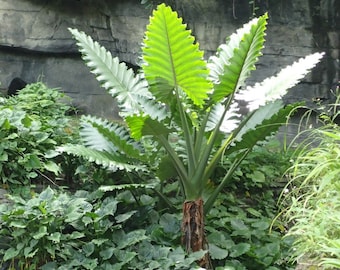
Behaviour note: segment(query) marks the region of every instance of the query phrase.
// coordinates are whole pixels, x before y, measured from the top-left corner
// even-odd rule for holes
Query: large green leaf
[[[126,118],[126,121],[129,127],[131,132],[131,136],[136,139],[140,139],[144,136],[152,136],[156,138],[161,135],[167,136],[170,133],[175,130],[169,129],[162,123],[147,116],[131,116]]]
[[[96,118],[88,116],[83,116],[81,123],[82,127],[80,133],[85,146],[100,151],[105,151],[111,153],[118,153],[124,154],[128,157],[130,157],[138,159],[142,159],[141,150],[141,145],[140,145],[130,137],[128,130],[123,126]]]
[[[281,100],[269,103],[265,106],[259,108],[248,121],[236,138],[237,142],[230,148],[226,150],[225,154],[229,154],[232,152],[243,149],[250,149],[258,143],[265,140],[267,136],[269,136],[278,131],[279,128],[287,122],[287,118],[295,108],[302,104],[293,104],[285,106]]]
[[[210,77],[215,83],[212,97],[213,101],[218,102],[241,87],[249,75],[251,71],[255,69],[255,65],[261,53],[265,39],[264,39],[267,21],[267,13],[259,18],[255,18],[245,25],[234,34],[232,34],[226,44],[223,44],[218,48],[217,55],[210,58],[209,64],[210,72]]]
[[[277,75],[267,78],[260,83],[256,83],[253,87],[248,87],[242,90],[237,94],[236,98],[247,102],[249,110],[253,111],[264,105],[269,102],[279,99],[286,94],[289,89],[297,84],[312,69],[321,59],[324,55],[324,53],[314,53],[302,58],[290,65],[281,70]]]
[[[96,164],[101,165],[111,170],[118,170],[116,169],[129,171],[136,170],[146,170],[145,166],[139,165],[135,160],[129,159],[117,153],[107,153],[109,152],[95,150],[81,145],[72,145],[68,144],[57,148],[58,151],[63,152],[77,156],[82,157],[91,162],[95,162]]]
[[[135,113],[142,110],[141,104],[143,101],[151,98],[151,96],[147,89],[147,85],[145,81],[140,78],[140,76],[135,76],[133,70],[128,68],[124,62],[120,63],[117,57],[113,58],[110,52],[93,40],[83,32],[81,32],[75,29],[69,29],[69,30],[77,41],[77,44],[84,60],[87,65],[96,76],[97,79],[105,89],[109,91],[113,96],[117,98],[120,110],[127,113]]]
[[[203,59],[203,52],[199,50],[198,44],[194,42],[194,38],[189,30],[186,30],[186,25],[182,23],[182,19],[178,18],[177,14],[164,4],[160,4],[153,13],[145,35],[143,50],[143,59],[144,61],[143,68],[146,78],[151,86],[157,85],[159,87],[151,87],[151,90],[158,100],[168,104],[169,97],[173,96],[173,91],[178,88],[182,89],[191,100],[197,105],[202,105],[207,97],[207,94],[211,87],[211,83],[207,79],[208,72],[205,61]]]

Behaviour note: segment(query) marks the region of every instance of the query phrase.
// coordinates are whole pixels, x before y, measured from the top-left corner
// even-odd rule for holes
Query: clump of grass
[[[338,269],[340,266],[340,185],[339,177],[340,173],[340,127],[334,124],[331,124],[315,130],[311,134],[311,139],[307,145],[311,146],[316,143],[317,145],[313,147],[308,147],[304,146],[297,156],[294,164],[291,169],[291,174],[292,178],[287,187],[289,191],[283,198],[283,202],[288,206],[284,213],[290,225],[286,236],[293,236],[295,240],[292,251],[292,258],[297,261],[302,263],[306,263],[317,266],[317,269]]]

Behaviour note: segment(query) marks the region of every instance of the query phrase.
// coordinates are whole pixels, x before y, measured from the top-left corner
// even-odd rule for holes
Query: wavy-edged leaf
[[[249,110],[253,111],[269,102],[280,98],[287,93],[288,89],[294,86],[320,61],[324,54],[325,53],[314,53],[303,58],[281,70],[277,75],[266,79],[260,83],[255,84],[255,86],[247,88],[239,92],[236,96],[237,99],[247,101]]]
[[[117,190],[128,190],[145,189],[154,189],[156,185],[154,184],[122,184],[118,185],[104,185],[99,187],[98,190],[105,192],[109,192]]]
[[[258,143],[265,140],[267,136],[269,136],[278,131],[279,128],[286,123],[288,117],[294,109],[302,104],[292,104],[284,106],[283,101],[276,101],[259,108],[249,120],[248,125],[244,126],[244,130],[241,131],[236,138],[237,141],[235,145],[225,151],[227,155],[235,151],[246,149],[250,149]]]
[[[219,247],[212,243],[209,243],[209,253],[212,259],[216,259],[220,260],[225,259],[228,255],[229,253],[227,249],[223,249]]]
[[[182,23],[182,19],[165,4],[160,4],[154,12],[147,29],[145,36],[143,50],[143,58],[144,62],[142,66],[147,80],[151,86],[150,91],[156,96],[157,100],[168,104],[173,94],[174,88],[180,87],[192,101],[197,105],[203,105],[208,92],[211,88],[211,83],[207,80],[208,72],[205,61],[203,59],[203,52],[199,50],[198,44],[194,42],[194,38],[189,30],[186,29],[186,25]],[[159,87],[151,87],[155,85]]]
[[[238,127],[239,123],[241,122],[240,117],[238,105],[235,101],[229,106],[228,110],[225,115],[222,123],[220,127],[220,130],[225,133],[229,133],[231,132]],[[218,103],[212,107],[211,110],[206,127],[206,131],[210,131],[216,128],[223,114],[226,109],[221,103]]]
[[[241,242],[232,247],[229,255],[230,257],[235,258],[240,256],[244,254],[250,250],[251,246],[249,243],[245,243]]]
[[[246,121],[246,122],[236,135],[235,137],[236,141],[240,141],[243,135],[249,131],[249,130],[256,129],[256,126],[260,125],[265,119],[268,119],[275,114],[282,108],[284,107],[284,104],[282,100],[276,100],[278,101],[268,103],[264,106],[261,107],[250,116],[250,118],[243,120]]]
[[[123,126],[104,120],[97,118],[89,116],[83,116],[81,120],[81,127],[80,134],[82,138],[83,142],[86,147],[100,151],[105,151],[110,153],[114,153],[118,152],[121,154],[125,154],[126,156],[138,159],[142,159],[142,155],[141,153],[142,149],[140,145],[130,137],[128,130]]]
[[[126,113],[134,113],[142,111],[140,101],[144,99],[151,99],[152,97],[147,88],[147,83],[138,75],[135,76],[133,70],[128,68],[124,62],[120,63],[117,57],[113,58],[110,52],[108,51],[97,42],[83,32],[69,28],[69,30],[77,41],[78,46],[86,65],[90,68],[92,73],[96,75],[96,78],[101,84],[111,95],[117,99],[120,110]]]
[[[96,149],[91,149],[82,145],[74,145],[68,144],[57,148],[57,151],[62,152],[76,156],[81,157],[89,161],[105,167],[110,170],[114,171],[119,170],[134,171],[132,170],[138,171],[140,170],[145,171],[146,167],[142,165],[138,164],[133,164],[137,161],[130,159],[118,154],[95,150]]]
[[[164,103],[157,102],[156,100],[152,99],[142,99],[144,100],[140,100],[142,107],[143,105],[143,110],[144,114],[148,115],[153,119],[158,119],[159,121],[163,120],[170,115],[167,108]]]
[[[255,65],[261,53],[265,39],[264,39],[268,15],[266,14],[258,18],[255,18],[241,28],[235,33],[230,36],[226,44],[223,44],[218,48],[217,55],[210,57],[208,66],[210,70],[210,77],[214,84],[214,91],[212,94],[212,101],[219,102],[242,86],[252,70],[255,70]]]

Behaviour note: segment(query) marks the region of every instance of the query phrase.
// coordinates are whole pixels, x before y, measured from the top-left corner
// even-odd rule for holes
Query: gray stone
[[[117,112],[113,99],[106,94],[83,63],[68,28],[76,28],[87,33],[121,60],[132,64],[137,65],[144,32],[152,10],[142,5],[137,0],[28,0],[0,0],[0,88],[4,93],[12,78],[19,76],[29,82],[33,82],[40,78],[51,87],[58,87],[73,98],[75,104],[87,109],[88,112],[107,117],[117,117]],[[264,53],[250,82],[254,83],[275,74],[282,68],[293,63],[297,59],[315,51],[325,51],[327,55],[321,64],[284,98],[288,102],[302,100],[311,101],[315,96],[331,98],[329,89],[336,86],[339,80],[339,15],[336,11],[340,1],[334,0],[321,0],[318,6],[310,6],[311,0],[260,1],[259,8],[254,11],[248,0],[189,0],[180,1],[168,1],[188,25],[205,53],[206,58],[214,54],[218,46],[231,34],[249,20],[253,12],[260,14],[267,11],[270,16]]]

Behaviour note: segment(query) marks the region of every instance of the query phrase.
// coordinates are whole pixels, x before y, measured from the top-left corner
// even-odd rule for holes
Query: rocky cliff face
[[[76,104],[88,112],[107,117],[117,117],[117,112],[113,101],[98,84],[81,60],[74,42],[67,28],[72,27],[84,31],[111,51],[113,55],[132,65],[137,65],[143,34],[152,10],[140,4],[139,0],[0,0],[0,88],[4,92],[13,77],[20,77],[29,82],[33,82],[41,78],[51,87],[59,87],[74,99]],[[207,57],[213,54],[220,43],[244,23],[248,21],[253,12],[260,14],[268,11],[270,17],[268,29],[266,48],[255,75],[257,81],[274,74],[281,68],[291,63],[298,58],[315,51],[325,51],[327,55],[321,65],[286,97],[287,103],[302,99],[310,102],[314,98],[331,99],[330,88],[335,87],[339,80],[340,0],[257,0],[257,10],[253,9],[248,0],[168,0],[167,2],[182,16],[196,37]]]

